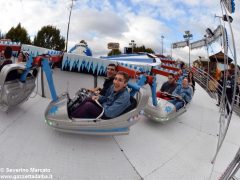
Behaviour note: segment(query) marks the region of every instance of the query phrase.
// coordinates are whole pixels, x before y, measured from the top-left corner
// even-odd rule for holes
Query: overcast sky
[[[69,35],[69,42],[68,49],[83,39],[87,41],[88,45],[92,49],[94,56],[105,55],[108,53],[107,42],[116,42],[120,43],[121,52],[126,45],[127,47],[131,40],[135,40],[137,46],[144,45],[151,48],[156,52],[162,53],[162,40],[161,36],[164,36],[163,43],[164,55],[171,54],[171,43],[183,40],[183,35],[185,30],[190,30],[193,35],[192,41],[200,39],[204,36],[206,28],[210,27],[213,31],[219,24],[219,18],[215,18],[215,14],[221,16],[220,0],[127,0],[75,0],[72,14]],[[61,30],[61,35],[66,38],[68,20],[71,2],[70,0],[0,0],[0,20],[1,24],[0,29],[1,33],[6,33],[11,27],[16,26],[20,22],[27,30],[32,40],[42,26],[49,25],[55,26]],[[239,8],[240,4],[240,0],[235,0],[236,7],[236,11],[232,16],[234,20],[232,24],[235,38],[238,55],[240,58],[240,13]],[[177,49],[172,51],[173,57],[188,61],[188,48]],[[199,56],[207,56],[207,52],[205,48],[191,51],[191,60],[195,60]],[[209,51],[209,55],[221,51],[221,45],[220,41],[210,46]],[[232,50],[230,31],[228,32],[231,50]],[[229,54],[231,58],[233,49]],[[237,63],[240,64],[240,59]]]

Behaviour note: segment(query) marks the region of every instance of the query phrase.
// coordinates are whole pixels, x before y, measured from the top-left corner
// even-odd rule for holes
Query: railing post
[[[44,85],[44,81],[43,70],[41,66],[41,87],[42,93],[42,97],[46,97],[45,94]]]
[[[94,76],[94,88],[96,88],[98,83],[98,76],[96,74],[92,75]]]

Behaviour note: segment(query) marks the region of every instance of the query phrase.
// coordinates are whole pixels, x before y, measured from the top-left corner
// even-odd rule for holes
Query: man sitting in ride
[[[100,96],[101,95],[105,95],[108,89],[109,88],[113,85],[113,81],[117,71],[116,67],[117,68],[115,64],[109,64],[107,68],[107,71],[105,79],[103,86],[103,88],[97,87],[93,89],[91,89],[89,90],[95,93],[99,91]]]
[[[96,101],[97,99],[104,109],[104,118],[114,118],[120,115],[126,109],[131,105],[130,100],[130,95],[126,87],[129,79],[129,77],[127,73],[119,71],[116,75],[113,82],[113,86],[107,90],[105,96],[93,96],[92,99],[88,99],[83,102],[74,112],[72,112],[71,116],[75,118],[95,118],[99,116],[102,111],[102,108],[95,103],[95,99]]]
[[[178,78],[177,83],[177,85],[181,86],[182,84],[182,82],[185,77],[183,74],[182,70],[180,68],[177,73]]]
[[[178,110],[184,106],[184,103],[186,103],[186,104],[190,102],[192,98],[192,94],[193,94],[192,90],[189,86],[187,77],[186,79],[185,77],[182,82],[182,86],[176,86],[178,87],[174,90],[173,95],[177,97],[172,100],[169,100],[170,103],[175,104],[173,105],[177,108],[175,109]]]
[[[177,86],[176,80],[174,75],[173,73],[169,73],[168,77],[168,81],[167,81],[164,83],[163,84],[161,87],[160,91],[158,91],[156,95],[157,95],[157,97],[165,99],[167,99],[167,95],[166,97],[167,94],[172,94],[172,93],[175,89]]]
[[[113,85],[113,81],[117,71],[116,68],[117,68],[115,64],[109,64],[107,67],[107,71],[105,79],[103,86],[103,88],[97,87],[93,89],[89,89],[81,88],[75,95],[73,99],[69,101],[68,106],[68,111],[73,112],[85,99],[94,95],[95,93],[95,95],[99,94],[104,96],[109,88]]]

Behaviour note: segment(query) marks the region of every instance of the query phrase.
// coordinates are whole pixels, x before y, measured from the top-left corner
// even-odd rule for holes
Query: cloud
[[[69,38],[69,48],[82,39],[86,40],[96,56],[105,54],[109,51],[107,48],[107,42],[119,42],[122,51],[124,46],[128,46],[128,44],[133,38],[138,45],[144,45],[151,48],[157,52],[161,52],[162,41],[161,36],[164,35],[164,51],[165,55],[171,53],[170,45],[174,42],[183,40],[183,34],[185,30],[190,30],[193,35],[193,41],[201,39],[205,33],[205,29],[208,27],[215,29],[219,23],[218,18],[214,18],[215,14],[221,15],[221,8],[219,2],[206,0],[147,0],[131,0],[123,1],[104,0],[100,1],[96,0],[80,0],[74,1],[71,20]],[[0,31],[6,33],[11,27],[15,26],[20,22],[28,31],[32,39],[43,26],[47,25],[51,25],[55,26],[61,30],[61,34],[66,38],[68,20],[71,0],[18,0],[6,1],[0,0],[1,13],[0,20],[1,24]],[[237,12],[240,1],[235,1],[236,5],[236,12],[232,15],[234,19],[232,24],[235,38],[238,55],[240,55],[240,41],[239,30],[240,12]],[[180,49],[172,51],[174,56],[184,59],[188,59],[188,49]],[[204,49],[191,52],[193,58],[199,54],[204,54]],[[222,48],[218,46],[214,46],[216,52]]]

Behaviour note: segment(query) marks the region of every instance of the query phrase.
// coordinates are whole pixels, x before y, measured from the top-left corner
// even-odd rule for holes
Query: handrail
[[[215,99],[218,100],[219,97],[222,97],[222,93],[223,87],[219,84],[217,80],[215,79],[210,75],[206,72],[202,70],[201,69],[196,67],[192,67],[192,71],[196,82],[204,89],[205,89],[210,96]],[[236,114],[240,115],[240,95],[237,95],[236,93],[235,97],[233,97],[234,106],[233,110]],[[213,89],[209,87],[209,86],[209,82],[213,82],[211,85],[215,88]]]

